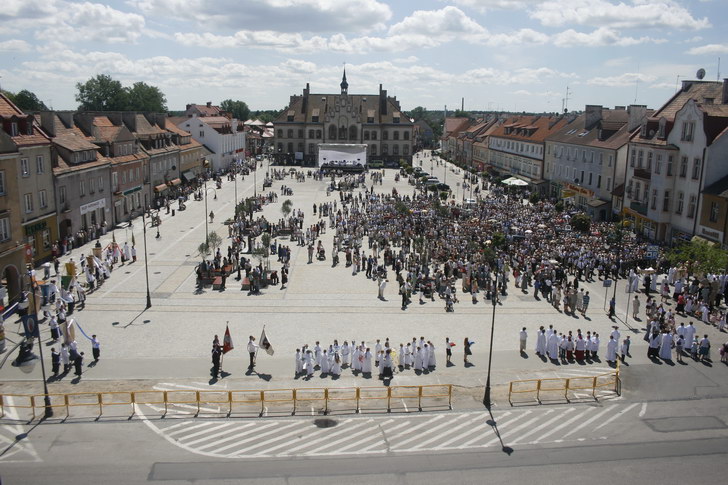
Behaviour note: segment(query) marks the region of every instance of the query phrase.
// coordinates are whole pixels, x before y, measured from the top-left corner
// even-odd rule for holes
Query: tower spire
[[[342,95],[346,95],[348,91],[348,83],[346,77],[345,67],[344,66],[343,73],[342,81],[340,84],[341,89],[341,93]]]

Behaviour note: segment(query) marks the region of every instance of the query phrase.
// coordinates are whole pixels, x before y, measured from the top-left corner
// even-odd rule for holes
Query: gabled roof
[[[188,105],[186,112],[195,109],[203,116],[219,116],[222,111],[222,109],[218,106],[202,104],[203,105],[193,104]]]
[[[32,133],[28,134],[25,130],[18,130],[18,134],[11,137],[9,131],[7,134],[16,146],[23,146],[46,145],[50,145],[50,140],[43,131],[40,126],[36,121],[33,115],[26,114],[18,108],[4,95],[0,92],[0,129],[5,119],[11,122],[23,121],[32,124]]]
[[[653,117],[657,119],[661,117],[665,117],[669,120],[674,120],[676,114],[690,99],[694,99],[699,103],[705,103],[707,99],[720,101],[722,96],[723,82],[701,81],[683,81],[682,88],[664,105],[655,112]]]
[[[509,139],[532,142],[543,142],[550,135],[558,131],[568,124],[568,120],[564,117],[560,116],[517,116],[509,119],[492,132],[491,136]]]

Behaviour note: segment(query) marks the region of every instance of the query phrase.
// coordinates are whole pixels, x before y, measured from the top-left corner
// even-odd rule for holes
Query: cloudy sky
[[[63,0],[3,0],[0,10],[0,86],[9,90],[30,89],[54,109],[75,109],[75,84],[103,72],[127,85],[139,80],[158,86],[167,96],[169,109],[184,109],[185,103],[242,99],[253,109],[280,109],[309,82],[316,93],[337,92],[344,62],[351,93],[375,93],[380,83],[408,109],[420,105],[430,109],[457,108],[464,96],[466,109],[560,111],[568,85],[570,109],[583,109],[584,104],[624,105],[636,102],[656,109],[675,91],[677,79],[694,78],[698,68],[704,67],[710,80],[717,79],[718,58],[722,56],[724,76],[728,77],[728,2],[724,0],[166,0],[122,0],[100,3]]]

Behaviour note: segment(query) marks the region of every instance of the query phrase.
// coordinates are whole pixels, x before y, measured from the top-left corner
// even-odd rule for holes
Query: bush
[[[409,175],[411,175],[413,172],[413,168],[411,166],[407,166],[405,169],[405,172]]]
[[[534,204],[538,203],[540,199],[540,195],[536,192],[534,192],[530,194],[529,201],[533,204]]]

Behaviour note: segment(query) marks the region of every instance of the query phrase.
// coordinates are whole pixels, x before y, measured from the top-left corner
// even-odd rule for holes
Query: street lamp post
[[[484,396],[483,403],[488,410],[490,410],[492,406],[491,395],[491,372],[492,358],[494,334],[494,329],[496,309],[498,298],[498,274],[496,269],[496,272],[494,286],[492,293],[492,318],[490,338],[488,364],[487,377]]]
[[[151,216],[151,221],[148,223],[146,220],[146,211],[142,208],[142,222],[143,228],[144,250],[144,255],[146,286],[146,296],[147,300],[146,305],[146,310],[152,307],[149,281],[148,266],[148,260],[147,239],[146,235],[147,225],[150,224],[155,224],[155,215]],[[157,235],[155,236],[158,240],[161,236],[159,230],[159,225],[162,220],[158,217],[159,211],[157,209],[156,218]]]
[[[44,417],[49,418],[53,416],[53,411],[49,394],[43,354],[43,347],[40,336],[40,330],[38,327],[38,321],[36,295],[36,285],[32,274],[32,270],[28,268],[28,273],[29,283],[32,295],[32,300],[33,310],[32,314],[33,322],[33,335],[37,335],[38,346],[40,356],[44,395]]]

